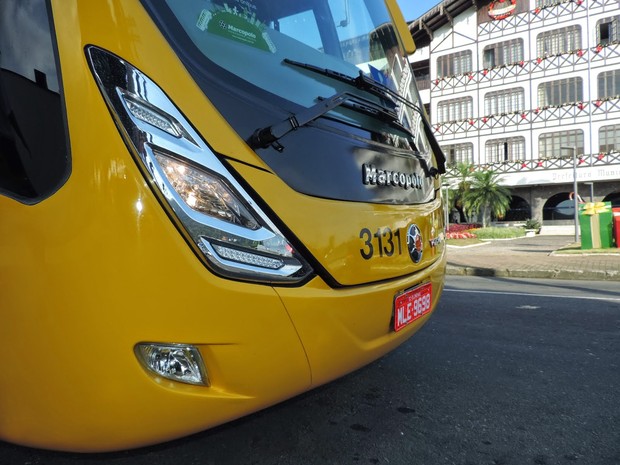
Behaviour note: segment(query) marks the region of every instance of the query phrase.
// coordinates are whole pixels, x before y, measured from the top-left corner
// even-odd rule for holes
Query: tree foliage
[[[456,166],[457,178],[456,189],[451,190],[450,202],[449,203],[450,207],[454,207],[463,214],[465,221],[467,221],[466,214],[464,210],[464,204],[463,200],[466,193],[469,189],[471,184],[471,177],[474,170],[474,165],[460,162]]]
[[[510,191],[507,187],[500,185],[498,180],[499,174],[491,169],[484,171],[477,171],[471,174],[471,179],[468,189],[464,193],[462,198],[463,208],[468,215],[482,213],[483,228],[489,224],[492,215],[497,218],[503,218],[510,206],[511,196]]]

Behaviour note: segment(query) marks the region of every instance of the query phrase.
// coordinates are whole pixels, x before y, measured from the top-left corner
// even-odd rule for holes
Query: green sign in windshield
[[[275,47],[269,38],[265,25],[246,9],[239,9],[235,7],[231,10],[227,5],[223,8],[216,7],[211,11],[203,9],[198,17],[197,27],[201,30],[249,45],[265,51],[275,52]]]

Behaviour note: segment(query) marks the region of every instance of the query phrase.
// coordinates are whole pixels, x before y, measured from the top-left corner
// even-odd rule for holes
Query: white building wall
[[[539,163],[538,139],[541,134],[576,129],[584,131],[584,153],[590,156],[599,152],[598,134],[601,126],[620,123],[620,111],[604,113],[594,108],[598,95],[598,73],[612,69],[620,69],[620,45],[610,45],[602,52],[596,52],[596,25],[598,20],[620,14],[620,5],[614,1],[597,3],[590,0],[566,2],[535,13],[535,1],[530,4],[532,10],[482,27],[477,25],[477,12],[473,7],[456,17],[452,25],[447,25],[435,31],[432,42],[411,60],[429,59],[432,90],[428,92],[431,111],[431,119],[441,145],[471,142],[474,147],[474,164],[486,164],[485,145],[490,140],[520,136],[525,138],[526,160]],[[573,117],[552,117],[553,111],[539,109],[538,90],[541,83],[580,76],[583,83],[583,111],[572,105],[567,105],[566,110],[571,110]],[[523,69],[486,80],[483,68],[483,51],[486,46],[517,38],[524,39]],[[587,59],[576,59],[577,54],[555,57],[537,57],[537,38],[540,33],[575,24],[581,26],[582,53]],[[512,120],[508,123],[491,125],[484,114],[486,93],[515,87],[524,87],[524,113],[521,119],[516,115],[499,117]],[[469,49],[472,53],[473,72],[471,77],[461,76],[439,80],[437,76],[437,57]],[[436,121],[438,103],[461,97],[473,97],[472,121],[447,124]],[[528,172],[519,174],[519,185],[527,182]],[[529,173],[533,184],[541,181],[539,176]],[[499,74],[495,68],[487,73]],[[558,157],[571,155],[567,153]]]

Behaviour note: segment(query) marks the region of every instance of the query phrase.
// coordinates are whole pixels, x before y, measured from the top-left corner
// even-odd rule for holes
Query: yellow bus
[[[243,416],[340,377],[384,355],[412,336],[428,320],[442,292],[445,269],[444,219],[440,185],[445,161],[425,114],[407,58],[415,46],[395,0],[0,0],[0,349],[0,439],[29,446],[68,451],[110,451],[143,446],[187,435]]]

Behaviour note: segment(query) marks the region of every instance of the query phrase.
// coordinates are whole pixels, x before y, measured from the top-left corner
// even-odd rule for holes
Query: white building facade
[[[497,0],[490,3],[479,3],[474,0],[446,0],[409,25],[419,50],[410,58],[423,100],[427,105],[435,133],[452,167],[460,162],[473,164],[477,170],[492,169],[501,173],[502,183],[510,188],[514,199],[505,220],[519,221],[532,217],[549,224],[571,220],[573,216],[573,183],[575,170],[578,183],[578,194],[586,201],[609,201],[620,208],[620,4],[615,0],[578,0],[561,2],[546,0]]]

